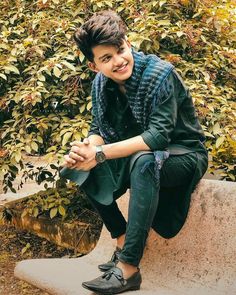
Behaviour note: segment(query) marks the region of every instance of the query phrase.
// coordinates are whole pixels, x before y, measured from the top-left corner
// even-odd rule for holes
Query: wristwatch
[[[103,163],[106,159],[106,157],[104,153],[101,145],[97,145],[96,148],[96,152],[95,159],[97,162],[98,163]]]

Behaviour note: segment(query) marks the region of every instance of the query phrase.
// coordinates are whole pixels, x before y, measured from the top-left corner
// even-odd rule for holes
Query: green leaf
[[[59,208],[55,208],[55,207],[51,209],[50,212],[50,218],[52,219],[57,215],[58,209]]]
[[[21,250],[21,254],[23,255],[31,246],[30,243],[27,243],[25,247]]]

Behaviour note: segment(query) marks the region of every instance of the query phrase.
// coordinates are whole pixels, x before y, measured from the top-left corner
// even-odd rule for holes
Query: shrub
[[[72,39],[75,28],[81,25],[93,12],[105,9],[115,9],[123,17],[129,28],[128,36],[134,47],[143,51],[156,54],[173,63],[184,78],[191,91],[207,140],[206,144],[211,156],[210,172],[214,173],[215,169],[220,169],[222,178],[235,181],[236,131],[236,104],[235,100],[236,60],[236,32],[235,1],[191,0],[166,1],[162,0],[151,1],[119,0],[84,1],[68,0],[24,0],[12,1],[2,0],[0,6],[3,15],[0,21],[1,33],[0,56],[0,124],[1,144],[6,152],[0,160],[1,170],[4,186],[14,190],[12,182],[19,170],[29,171],[23,160],[25,154],[47,155],[49,164],[53,159],[58,162],[66,152],[70,141],[79,140],[86,136],[90,120],[91,99],[90,94],[90,81],[94,75],[88,71],[83,55],[77,49]]]

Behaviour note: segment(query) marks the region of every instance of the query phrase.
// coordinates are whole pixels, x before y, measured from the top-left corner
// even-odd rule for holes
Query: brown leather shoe
[[[121,248],[117,247],[116,248],[116,249],[113,254],[110,260],[106,263],[98,265],[99,270],[103,272],[105,272],[109,270],[113,267],[118,263],[118,258],[120,251],[121,253]]]
[[[106,272],[101,276],[93,280],[87,282],[83,282],[82,285],[85,288],[99,294],[105,294],[103,295],[114,294],[118,294],[127,291],[135,290],[139,290],[142,280],[141,275],[139,270],[133,274],[130,278],[126,279],[124,279],[123,274],[121,269],[117,267],[113,267],[108,271]]]

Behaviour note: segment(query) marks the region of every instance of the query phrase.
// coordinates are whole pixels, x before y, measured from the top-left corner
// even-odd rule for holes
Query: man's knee
[[[153,154],[154,153],[145,153],[143,154],[142,154],[135,159],[131,168],[131,174],[134,173],[139,173],[143,174],[147,169],[151,169],[154,173],[154,168],[155,158]],[[134,156],[135,158],[135,155]]]

